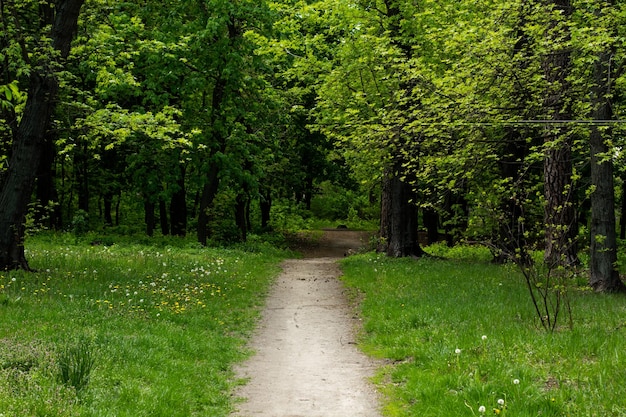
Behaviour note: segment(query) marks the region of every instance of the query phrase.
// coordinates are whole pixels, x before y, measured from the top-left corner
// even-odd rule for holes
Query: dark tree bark
[[[502,215],[499,219],[498,232],[495,242],[497,249],[493,262],[500,263],[508,262],[517,255],[522,255],[526,251],[524,235],[525,226],[521,220],[523,216],[523,208],[521,203],[524,199],[522,187],[521,168],[527,152],[528,145],[517,129],[509,128],[506,133],[505,144],[502,157],[499,162],[500,171],[502,178],[507,179],[512,189],[512,198],[505,198],[500,207]]]
[[[241,241],[245,242],[247,239],[248,230],[247,211],[249,197],[244,193],[239,193],[236,198],[235,213],[235,219],[238,229],[239,227]]]
[[[24,254],[24,223],[43,149],[51,115],[56,103],[59,86],[58,81],[48,62],[35,65],[29,79],[28,97],[22,117],[14,138],[10,162],[0,193],[0,269],[30,269]],[[54,5],[54,15],[51,22],[47,21],[46,25],[52,23],[50,35],[53,47],[59,52],[59,59],[64,60],[69,54],[72,38],[76,31],[78,18],[84,0],[59,0],[54,3],[44,4],[43,8],[50,10]]]
[[[103,214],[104,222],[106,226],[113,226],[113,217],[112,213],[113,205],[114,193],[108,191],[103,194],[103,201],[104,207]]]
[[[558,43],[570,37],[568,26],[555,21],[553,21],[549,30],[553,43],[553,49],[543,58],[543,70],[548,87],[545,93],[544,106],[549,118],[556,122],[554,126],[548,126],[545,135],[546,155],[544,161],[544,193],[546,201],[544,220],[546,232],[544,261],[550,266],[569,266],[579,264],[576,239],[577,223],[575,208],[573,203],[574,193],[574,185],[572,181],[572,156],[571,152],[572,136],[571,129],[558,121],[570,120],[572,115],[568,96],[572,87],[568,79],[571,67],[570,51],[563,45]],[[563,19],[569,19],[573,11],[569,0],[552,0],[545,3],[560,11]]]
[[[418,210],[414,203],[415,194],[411,185],[406,183],[400,179],[396,172],[386,174],[383,181],[382,192],[381,217],[381,237],[386,246],[382,248],[389,257],[422,256],[423,252],[418,240]]]
[[[422,213],[423,219],[423,224],[427,231],[427,243],[432,244],[438,241],[439,236],[439,232],[438,228],[439,224],[439,216],[436,210],[429,208],[425,208]]]
[[[182,166],[180,176],[177,181],[177,191],[172,195],[170,207],[170,213],[171,235],[176,236],[185,237],[187,230],[187,206],[186,199],[185,178],[186,170]]]
[[[154,233],[155,225],[155,204],[151,202],[147,199],[145,199],[144,204],[145,219],[146,231],[147,236],[152,237]]]
[[[384,249],[388,256],[395,257],[420,256],[424,254],[419,244],[417,195],[414,189],[415,185],[401,179],[406,173],[403,168],[404,154],[413,146],[419,146],[402,140],[402,127],[398,125],[399,131],[395,132],[390,149],[393,162],[385,174],[383,180],[381,202],[381,237],[385,247],[380,249]],[[383,3],[386,9],[387,29],[392,35],[391,43],[401,50],[405,59],[409,60],[413,55],[414,51],[411,45],[401,36],[402,32],[403,18],[399,1],[385,0]],[[404,95],[407,103],[413,100],[412,96],[413,86],[408,83],[402,83],[399,88],[400,92]],[[400,104],[400,108],[408,108],[408,104]]]
[[[35,222],[39,225],[54,230],[60,230],[62,226],[62,215],[55,180],[56,174],[55,165],[55,148],[52,137],[48,136],[45,141],[44,148],[38,170],[36,182],[36,198],[38,205],[35,211]]]
[[[619,239],[626,239],[626,178],[622,178],[622,211],[620,214],[620,219],[619,223],[620,227],[619,232]]]
[[[609,127],[602,128],[598,126],[593,126],[590,133],[591,171],[591,182],[593,189],[591,196],[590,249],[590,285],[595,291],[604,292],[626,292],[626,287],[620,278],[617,268],[617,250],[613,166],[611,158],[606,156],[610,151],[606,141],[612,135]],[[610,62],[612,54],[605,52],[599,55],[594,67],[594,84],[592,88],[592,98],[595,105],[592,114],[592,120],[610,120],[613,116],[608,96],[612,88],[611,83]]]
[[[167,212],[167,206],[165,201],[161,198],[159,200],[159,217],[161,232],[163,236],[167,236],[170,232],[168,219]]]

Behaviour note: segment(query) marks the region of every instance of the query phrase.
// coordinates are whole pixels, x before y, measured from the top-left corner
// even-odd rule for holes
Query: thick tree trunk
[[[35,179],[44,145],[46,133],[52,112],[54,108],[59,86],[54,73],[41,71],[54,67],[54,65],[43,64],[34,67],[29,80],[28,99],[13,142],[12,154],[0,194],[0,268],[5,269],[22,268],[28,270],[29,266],[24,254],[23,240],[24,222],[34,185]],[[59,0],[54,7],[54,21],[45,24],[52,23],[51,36],[54,48],[60,52],[60,58],[65,59],[69,53],[72,38],[76,30],[78,18],[84,0]]]
[[[590,286],[595,290],[601,292],[626,292],[626,287],[621,280],[617,268],[617,250],[613,166],[611,158],[604,157],[610,152],[607,141],[611,134],[610,129],[593,126],[590,135],[591,167],[591,182],[593,189],[591,196],[590,249]],[[612,116],[611,107],[607,96],[611,90],[611,82],[610,65],[611,53],[601,53],[594,67],[594,86],[592,90],[592,96],[595,103],[595,107],[592,113],[592,120],[610,120]]]
[[[574,184],[572,183],[571,144],[567,141],[548,150],[544,162],[544,191],[546,202],[544,219],[546,236],[544,260],[550,267],[563,266],[573,266],[579,264],[577,249],[576,234],[577,218],[573,202],[574,194]]]
[[[412,186],[404,182],[395,174],[388,173],[385,177],[382,189],[383,191],[381,209],[381,237],[385,245],[379,249],[385,251],[388,256],[392,257],[423,256],[423,251],[419,244],[418,237],[418,210],[414,203],[414,192]]]
[[[571,104],[568,99],[571,87],[568,77],[571,70],[570,53],[566,46],[560,44],[570,38],[568,25],[560,21],[553,21],[547,35],[552,39],[552,49],[543,59],[544,76],[548,84],[545,94],[544,106],[549,118],[556,122],[554,126],[548,126],[545,133],[546,155],[544,161],[544,193],[546,201],[544,220],[546,230],[544,262],[552,268],[559,265],[568,266],[579,264],[577,251],[576,234],[577,221],[573,202],[574,188],[572,177],[571,145],[572,139],[572,130],[558,122],[571,119]],[[572,15],[572,7],[569,0],[552,0],[545,3],[561,12],[558,16],[566,20]]]

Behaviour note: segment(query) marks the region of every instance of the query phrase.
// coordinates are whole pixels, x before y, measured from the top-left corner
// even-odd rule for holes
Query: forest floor
[[[347,254],[367,246],[370,233],[339,229],[324,230],[313,239],[298,239],[297,249],[304,254],[304,259],[289,259],[282,264],[283,271],[270,291],[259,326],[250,343],[254,355],[237,369],[238,376],[248,381],[235,393],[243,400],[237,404],[238,411],[233,415],[239,417],[347,417],[380,417],[376,391],[368,380],[373,374],[376,364],[357,349],[355,340],[360,323],[348,301],[344,287],[338,278],[341,274],[337,261]]]

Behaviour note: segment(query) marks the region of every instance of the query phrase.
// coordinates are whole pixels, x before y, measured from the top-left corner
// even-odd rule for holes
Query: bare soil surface
[[[367,379],[373,375],[375,364],[356,348],[355,336],[359,323],[348,303],[343,285],[338,279],[340,272],[336,259],[366,246],[369,238],[368,233],[345,230],[327,230],[313,242],[308,242],[303,251],[306,258],[286,260],[282,265],[283,271],[270,291],[261,321],[250,346],[256,353],[237,370],[238,377],[246,379],[248,383],[240,387],[237,394],[242,400],[234,417],[380,417],[376,392]]]

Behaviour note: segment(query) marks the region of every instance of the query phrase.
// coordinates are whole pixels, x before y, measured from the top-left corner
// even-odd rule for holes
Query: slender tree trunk
[[[33,67],[29,80],[28,97],[22,117],[13,142],[12,154],[0,194],[0,269],[13,269],[17,268],[30,269],[24,254],[23,237],[24,223],[45,141],[45,136],[56,101],[59,86],[57,78],[49,69],[54,66],[42,63]],[[61,61],[68,56],[72,38],[76,30],[79,13],[84,0],[59,0],[54,6],[54,21],[45,24],[53,23],[50,35],[54,48],[59,51]]]
[[[271,190],[269,188],[261,190],[261,195],[259,203],[260,207],[261,215],[261,228],[266,231],[269,227],[269,223],[271,218],[271,211],[272,201]]]
[[[219,169],[214,162],[211,166],[207,175],[206,182],[203,188],[199,209],[197,231],[198,241],[201,245],[206,246],[208,242],[208,236],[209,210],[218,191],[219,187],[219,177],[218,179]]]
[[[591,182],[593,189],[591,196],[590,249],[590,286],[595,290],[601,292],[626,292],[626,287],[621,280],[617,268],[617,250],[613,164],[611,158],[606,156],[610,151],[607,142],[611,135],[610,127],[593,126],[590,133],[591,169]],[[595,105],[592,114],[592,120],[612,120],[612,112],[608,96],[611,90],[611,82],[610,65],[611,53],[600,53],[594,67],[594,85],[592,89],[592,97]]]
[[[110,191],[106,191],[103,196],[104,210],[103,214],[104,222],[106,226],[113,226],[113,218],[112,214],[114,194]]]
[[[429,245],[437,242],[439,238],[439,232],[438,228],[439,224],[439,216],[436,210],[429,208],[425,208],[422,213],[423,219],[423,224],[427,231],[427,242]]]
[[[620,219],[619,224],[620,228],[619,231],[619,239],[626,239],[626,178],[622,178],[622,211],[620,214]]]
[[[177,181],[177,190],[172,197],[170,207],[170,212],[171,234],[175,236],[185,237],[187,230],[187,205],[186,200],[185,177],[186,173],[184,168],[181,166],[181,174]]]
[[[155,204],[151,202],[146,198],[144,202],[145,221],[146,229],[146,236],[152,237],[154,233],[155,225]]]
[[[247,240],[248,226],[246,210],[248,201],[248,196],[244,193],[239,193],[236,198],[235,217],[236,223],[240,231],[240,235],[241,241],[245,242]]]
[[[78,209],[89,213],[89,207],[90,194],[89,189],[89,166],[87,144],[83,142],[82,147],[83,149],[74,154],[74,167],[77,184],[78,200]]]
[[[165,201],[161,198],[159,200],[159,218],[161,230],[162,235],[165,236],[169,235],[170,232],[168,219],[167,212],[167,206]]]
[[[54,165],[55,157],[55,147],[51,137],[47,137],[45,141],[45,148],[43,152],[38,170],[36,185],[36,198],[38,205],[35,211],[35,222],[39,225],[55,230],[60,230],[62,223],[62,217],[60,204],[55,181],[56,174]]]

